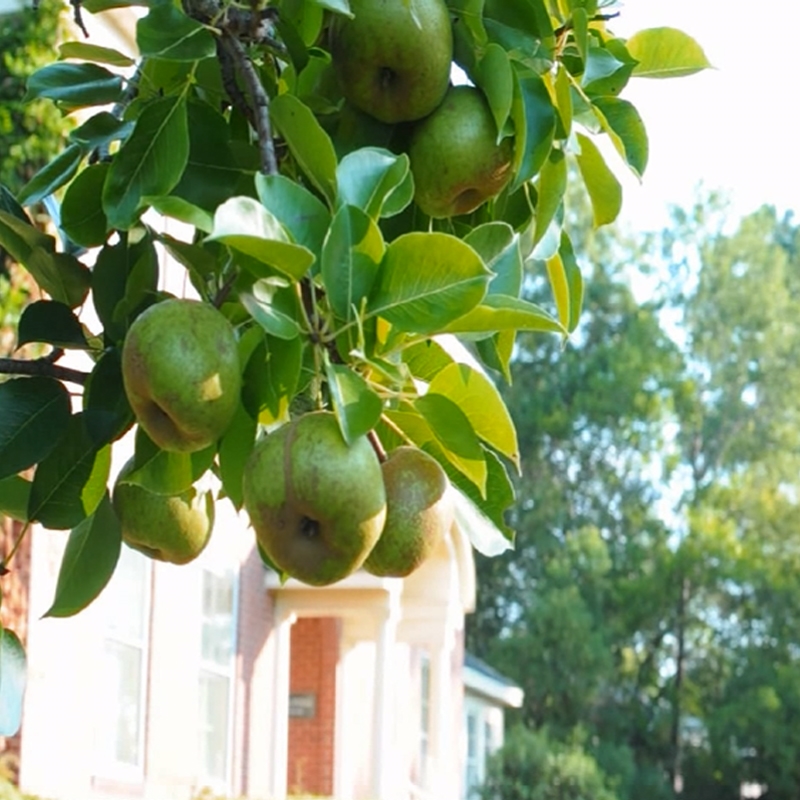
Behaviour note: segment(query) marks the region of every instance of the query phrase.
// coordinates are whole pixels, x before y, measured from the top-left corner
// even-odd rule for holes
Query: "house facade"
[[[36,528],[30,538],[27,609],[28,680],[19,748],[19,784],[24,791],[60,800],[102,800],[127,797],[188,800],[206,788],[221,796],[278,799],[293,795],[331,796],[341,800],[457,800],[467,796],[473,747],[487,748],[472,741],[475,714],[492,729],[491,748],[502,743],[502,709],[515,703],[503,695],[503,682],[477,673],[463,651],[464,620],[474,603],[474,567],[470,542],[456,524],[435,555],[407,579],[381,579],[360,571],[330,588],[314,588],[289,579],[284,585],[261,564],[247,521],[221,500],[211,544],[196,562],[180,567],[152,560],[125,546],[112,581],[88,609],[68,619],[41,618],[51,604],[66,535]]]

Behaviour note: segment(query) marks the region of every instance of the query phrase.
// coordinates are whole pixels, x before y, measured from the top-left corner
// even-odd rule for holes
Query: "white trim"
[[[524,693],[521,687],[504,684],[472,668],[465,665],[462,672],[465,690],[470,691],[510,708],[521,708],[523,701]]]

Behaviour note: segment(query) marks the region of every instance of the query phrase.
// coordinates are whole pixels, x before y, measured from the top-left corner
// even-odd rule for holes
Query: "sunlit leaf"
[[[664,78],[686,76],[711,67],[701,46],[689,35],[679,30],[668,27],[658,27],[637,32],[627,40],[626,45],[630,55],[638,61],[633,73],[637,77]]]
[[[0,628],[0,736],[9,737],[16,735],[20,728],[26,680],[26,657],[24,649],[17,635],[9,629]]]
[[[622,189],[618,180],[606,163],[602,155],[595,144],[587,137],[582,134],[577,135],[582,150],[576,159],[592,204],[594,223],[595,227],[611,223],[616,219],[621,209],[622,201]]]
[[[336,364],[326,364],[326,376],[333,406],[342,434],[346,441],[351,444],[374,428],[381,416],[382,406],[380,399],[359,374],[349,367]]]

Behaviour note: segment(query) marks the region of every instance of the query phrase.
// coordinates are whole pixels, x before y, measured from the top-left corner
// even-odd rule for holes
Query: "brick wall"
[[[0,578],[0,588],[2,592],[2,602],[0,606],[0,623],[3,627],[13,630],[25,645],[27,638],[27,629],[29,598],[30,562],[30,534],[26,536],[11,562],[9,573]],[[20,749],[20,733],[15,736],[7,738],[0,737],[0,774],[10,773],[15,779]],[[21,523],[0,516],[0,554],[4,555],[9,552],[22,530]]]
[[[315,716],[308,718],[292,717],[289,722],[288,783],[290,793],[297,794],[304,793],[327,796],[333,794],[333,783],[336,667],[339,656],[339,621],[334,618],[301,618],[292,626],[290,693],[314,694],[316,698]]]

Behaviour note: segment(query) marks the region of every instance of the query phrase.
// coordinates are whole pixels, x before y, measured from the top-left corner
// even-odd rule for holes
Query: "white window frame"
[[[107,642],[140,649],[140,671],[138,737],[137,746],[139,757],[137,764],[130,764],[106,757],[101,747],[95,772],[98,777],[122,782],[139,783],[144,781],[146,770],[146,755],[149,690],[150,633],[153,569],[152,562],[145,556],[123,545],[120,557],[141,559],[143,570],[142,636],[138,639],[108,631],[108,616],[110,612],[108,602],[102,604],[103,597],[99,598],[99,615],[102,627],[100,646],[102,655],[98,663],[103,663]],[[96,720],[96,734],[102,736],[108,731],[108,724],[111,719],[106,712],[107,708],[103,704],[99,704]]]
[[[198,729],[201,735],[207,721],[200,718],[200,680],[203,674],[228,679],[226,747],[225,760],[225,776],[221,779],[206,772],[200,738],[198,738],[198,774],[201,786],[207,786],[214,791],[229,794],[233,793],[233,776],[236,686],[238,654],[238,636],[240,577],[239,565],[231,563],[221,565],[208,559],[200,559],[200,615],[200,645],[198,655]],[[202,629],[206,618],[202,608],[205,577],[207,574],[222,578],[228,573],[232,580],[232,606],[231,657],[228,665],[224,666],[203,657],[202,648]]]
[[[431,654],[426,650],[421,650],[419,654],[419,710],[420,714],[419,723],[420,740],[418,754],[418,783],[421,788],[426,789],[430,783],[431,749],[433,714],[433,672]]]

